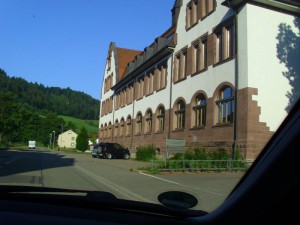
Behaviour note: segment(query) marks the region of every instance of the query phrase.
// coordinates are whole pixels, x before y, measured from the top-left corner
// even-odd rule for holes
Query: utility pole
[[[50,138],[49,145],[49,149],[51,149],[52,141],[52,133],[50,133]]]
[[[63,140],[63,135],[62,135],[64,131],[63,124],[61,124],[62,128],[61,135],[61,147],[60,145],[61,149],[63,145],[63,141],[62,138]]]
[[[53,131],[54,135],[53,142],[53,149],[54,151],[55,141],[55,131]]]

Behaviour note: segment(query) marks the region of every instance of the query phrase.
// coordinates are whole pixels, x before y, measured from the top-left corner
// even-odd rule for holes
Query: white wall
[[[111,54],[111,68],[108,72],[108,64],[106,63],[103,80],[102,87],[101,101],[105,101],[106,99],[110,98],[113,94],[114,93],[113,90],[110,90],[105,93],[104,92],[105,80],[112,72],[113,74],[113,85],[117,84],[116,83],[116,74],[117,76],[116,69],[116,64],[114,51],[112,51]],[[110,121],[113,125],[115,118],[113,117],[113,113],[109,113],[109,114],[99,118],[99,127],[100,129],[102,124],[104,126],[105,123],[109,124]],[[101,114],[101,106],[100,108],[100,116]],[[100,105],[102,106],[102,102],[101,103]]]
[[[234,59],[228,62],[215,67],[210,66],[207,71],[195,76],[188,76],[186,80],[178,83],[173,86],[172,106],[179,96],[185,99],[186,103],[190,102],[192,97],[197,91],[201,90],[206,93],[208,98],[212,97],[215,90],[217,86],[224,82],[229,82],[234,86]],[[198,38],[206,33],[211,34],[214,27],[231,16],[233,15],[233,11],[229,10],[228,8],[221,5],[224,0],[217,0],[217,7],[215,12],[201,21],[198,21],[198,24],[186,32],[185,26],[186,22],[186,4],[191,0],[184,0],[180,11],[177,29],[176,31],[178,35],[178,43],[175,49],[175,53],[185,47],[190,47],[192,42]]]
[[[288,104],[287,92],[291,90],[288,80],[284,77],[282,73],[287,70],[277,57],[277,46],[278,41],[276,38],[279,32],[279,23],[285,23],[294,27],[293,22],[294,17],[270,10],[252,5],[247,4],[239,14],[238,21],[239,76],[239,88],[250,87],[258,88],[258,96],[253,96],[253,100],[256,100],[261,108],[260,122],[266,122],[268,127],[273,131],[275,131],[287,114],[286,113],[285,108]]]

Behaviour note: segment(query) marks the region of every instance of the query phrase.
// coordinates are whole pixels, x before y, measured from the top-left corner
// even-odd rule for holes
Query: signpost
[[[185,149],[185,140],[177,139],[166,139],[166,159],[168,159],[169,155],[170,152],[175,153],[173,152],[178,153],[176,152],[184,153]]]

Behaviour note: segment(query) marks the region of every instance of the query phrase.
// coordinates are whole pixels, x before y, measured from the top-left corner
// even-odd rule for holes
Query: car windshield
[[[45,187],[98,191],[107,191],[121,199],[165,205],[169,207],[211,212],[220,206],[253,163],[288,114],[299,97],[300,51],[300,31],[299,4],[294,1],[173,0],[129,1],[115,0],[112,5],[109,1],[83,0],[0,0],[0,46],[1,50],[0,61],[0,185]],[[173,193],[179,194],[183,199],[179,200]],[[190,202],[184,198],[195,199]]]

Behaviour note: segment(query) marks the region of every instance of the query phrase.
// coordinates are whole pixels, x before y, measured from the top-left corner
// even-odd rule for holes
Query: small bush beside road
[[[147,162],[145,161],[155,160],[156,158],[156,149],[154,145],[150,145],[146,146],[141,146],[137,148],[136,155],[136,160],[143,161]]]

